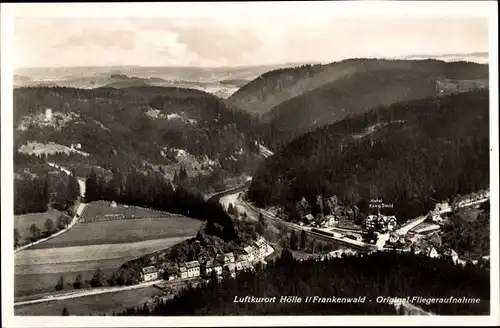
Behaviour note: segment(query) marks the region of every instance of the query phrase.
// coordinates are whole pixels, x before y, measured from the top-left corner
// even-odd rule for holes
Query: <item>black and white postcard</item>
[[[498,27],[496,2],[341,1],[337,2],[63,3],[2,4],[2,98],[2,316],[6,327],[104,326],[344,325],[355,324],[499,324],[498,237]]]

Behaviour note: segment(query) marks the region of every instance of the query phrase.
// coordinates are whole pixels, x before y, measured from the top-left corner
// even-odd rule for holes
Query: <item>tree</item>
[[[89,202],[94,201],[99,199],[98,190],[98,181],[97,176],[93,168],[92,169],[89,175],[86,180],[85,194],[85,198],[87,202]]]
[[[229,203],[228,208],[228,213],[231,214],[236,215],[237,213],[237,211],[233,204],[234,203]]]
[[[56,228],[54,223],[52,219],[48,218],[45,222],[44,225],[44,229],[45,229],[44,233],[48,236],[49,236],[55,232]]]
[[[99,267],[94,273],[94,274],[90,282],[91,286],[94,287],[101,287],[103,284],[104,278],[102,272],[102,271]]]
[[[65,277],[61,276],[60,277],[57,284],[55,288],[58,291],[60,291],[64,289],[64,278]]]
[[[64,229],[68,226],[71,221],[71,217],[67,216],[69,215],[62,214],[57,218],[56,222],[57,228],[60,230]]]
[[[297,250],[298,244],[298,237],[295,233],[295,231],[292,231],[290,237],[290,243],[289,243],[291,251],[292,250]]]
[[[41,232],[38,226],[34,223],[30,226],[30,237],[31,241],[35,241],[40,239],[41,235]]]
[[[76,177],[76,174],[74,168],[68,178],[68,185],[67,189],[68,203],[67,205],[70,206],[74,204],[80,194],[80,189],[78,181]]]
[[[14,230],[14,246],[15,248],[19,246],[21,238],[19,231],[16,227]]]
[[[303,250],[306,248],[307,236],[306,231],[304,230],[302,230],[300,238],[300,249]]]
[[[73,288],[76,289],[80,289],[82,286],[82,276],[79,274],[78,274],[73,284]]]
[[[66,307],[65,305],[62,311],[62,315],[65,316],[69,316],[69,312],[67,308]]]
[[[267,222],[265,218],[262,213],[259,213],[258,220],[262,225],[264,228],[267,227]]]

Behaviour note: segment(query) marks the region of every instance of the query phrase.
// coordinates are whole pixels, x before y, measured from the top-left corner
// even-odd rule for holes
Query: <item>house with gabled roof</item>
[[[178,274],[180,279],[184,279],[188,278],[187,272],[187,268],[184,266],[180,266],[178,270]]]
[[[187,276],[188,278],[201,276],[200,275],[200,264],[198,261],[194,260],[195,261],[186,262],[185,264],[187,271]]]
[[[150,266],[142,268],[141,276],[142,276],[144,282],[156,280],[158,279],[158,270],[153,266]]]
[[[254,262],[256,258],[256,251],[254,247],[250,246],[247,246],[243,248],[244,254],[246,255],[249,262]]]

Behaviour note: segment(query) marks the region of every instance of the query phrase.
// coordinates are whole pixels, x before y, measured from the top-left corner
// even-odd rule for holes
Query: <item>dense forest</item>
[[[15,166],[29,166],[30,170],[26,172],[19,169],[14,180],[14,214],[19,215],[29,213],[45,212],[50,206],[62,211],[65,211],[74,204],[79,195],[79,186],[75,177],[54,171],[55,174],[49,174],[51,168],[46,163],[44,158],[38,156],[15,153],[14,160]]]
[[[257,119],[247,113],[229,108],[218,98],[210,94],[192,89],[153,87],[133,87],[120,89],[106,88],[98,88],[89,90],[58,87],[32,87],[14,89],[14,108],[15,144],[16,148],[30,141],[36,141],[45,143],[50,141],[62,145],[81,144],[81,151],[92,154],[88,161],[99,161],[106,166],[137,167],[138,163],[165,164],[176,163],[177,150],[181,149],[198,158],[213,161],[224,170],[232,172],[240,172],[256,166],[258,159],[258,146],[256,142],[259,138],[261,127]],[[53,111],[52,119],[47,120],[44,113],[48,107]]]
[[[443,244],[468,258],[477,258],[490,255],[490,216],[489,205],[483,205],[483,209],[481,213],[479,213],[476,219],[468,221],[463,219],[459,214],[454,214],[443,228],[442,239]]]
[[[447,62],[436,60],[394,60],[354,58],[322,65],[304,65],[291,68],[277,69],[263,74],[242,87],[227,99],[227,103],[236,108],[240,108],[252,113],[263,115],[281,103],[333,82],[346,78],[354,74],[378,70],[405,70],[416,75],[427,74],[446,79],[469,80],[488,79],[488,66],[466,62]],[[362,83],[357,94],[361,95],[364,88]]]
[[[318,194],[327,197],[337,195],[347,204],[367,203],[370,198],[381,198],[386,203],[394,203],[393,213],[403,220],[425,213],[432,208],[434,199],[441,200],[487,188],[489,184],[489,100],[487,91],[471,91],[471,92],[436,98],[401,103],[375,109],[371,111],[316,130],[296,139],[279,152],[267,159],[254,176],[248,192],[249,199],[261,207],[276,205],[282,206],[293,216],[296,202],[304,197],[312,204]]]
[[[257,266],[255,272],[247,272],[239,274],[233,279],[228,278],[218,283],[214,278],[204,285],[185,290],[171,300],[160,301],[152,310],[145,306],[125,311],[117,315],[148,315],[171,316],[214,315],[395,315],[399,313],[392,304],[376,303],[377,296],[396,297],[418,296],[433,298],[466,297],[481,298],[480,304],[413,304],[427,311],[442,315],[486,315],[490,313],[490,303],[489,270],[485,267],[468,264],[464,267],[454,265],[451,260],[433,259],[420,255],[380,252],[369,255],[347,257],[322,261],[307,260],[300,262],[294,260],[290,252],[284,251],[279,259],[265,267]],[[279,302],[281,296],[300,296],[304,300],[306,296],[335,297],[366,297],[365,303],[289,303]],[[276,303],[244,303],[234,302],[235,296],[242,297],[248,295],[258,297],[276,297]]]

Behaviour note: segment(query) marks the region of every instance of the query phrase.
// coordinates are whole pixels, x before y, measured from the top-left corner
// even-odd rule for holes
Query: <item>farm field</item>
[[[25,239],[30,236],[30,227],[32,224],[36,224],[42,232],[44,229],[44,224],[47,219],[51,218],[55,224],[57,219],[63,212],[58,211],[54,209],[50,208],[47,212],[39,213],[33,213],[21,215],[14,216],[14,228],[18,229],[21,236],[21,244],[25,244],[29,242]]]
[[[55,238],[39,244],[29,249],[43,249],[63,247],[94,245],[126,243],[165,238],[195,236],[201,224],[201,221],[185,217],[168,217],[166,218],[156,218],[134,219],[117,220],[88,223],[79,223],[67,232]]]
[[[110,202],[104,201],[96,201],[88,204],[85,212],[82,216],[82,221],[86,223],[88,222],[105,221],[120,219],[147,218],[171,217],[176,215],[171,213],[163,212],[141,207],[122,205],[118,203],[116,207],[112,207]]]
[[[153,297],[159,295],[164,295],[162,292],[153,287],[147,287],[138,289],[122,291],[113,293],[101,294],[44,303],[32,304],[19,306],[14,307],[14,315],[52,316],[61,315],[63,308],[66,307],[71,315],[109,314],[110,315],[114,312],[122,311],[129,307],[142,305]]]
[[[65,247],[46,249],[28,249],[15,254],[15,297],[54,290],[60,276],[72,283],[78,273],[82,274],[83,281],[91,279],[93,273],[98,267],[105,272],[111,273],[122,264],[129,260],[173,246],[191,236],[183,236],[143,241],[139,242],[122,244],[111,244]]]

